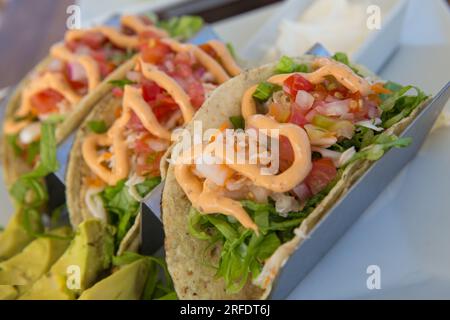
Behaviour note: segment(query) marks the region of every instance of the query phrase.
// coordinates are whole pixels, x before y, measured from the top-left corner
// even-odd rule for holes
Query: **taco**
[[[21,82],[17,87],[6,107],[3,129],[3,165],[6,184],[10,186],[21,175],[31,170],[38,159],[39,149],[40,126],[43,121],[50,121],[57,122],[56,135],[58,143],[62,141],[76,128],[98,100],[112,88],[109,81],[123,77],[128,70],[133,66],[133,62],[129,61],[137,51],[142,41],[155,37],[167,37],[167,32],[152,25],[150,20],[144,17],[132,16],[122,16],[121,21],[121,29],[105,26],[99,26],[88,29],[67,30],[63,41],[52,46],[47,57],[40,62]]]
[[[381,80],[360,66],[350,65],[345,55],[340,53],[332,59],[306,56],[296,59],[284,57],[278,62],[245,72],[226,83],[214,92],[186,128],[192,135],[195,120],[201,121],[204,129],[229,127],[231,131],[218,131],[202,143],[172,154],[162,197],[162,212],[165,235],[166,259],[179,299],[259,299],[268,297],[273,281],[288,258],[331,207],[366,170],[390,148],[408,146],[410,139],[396,137],[421,110],[427,97],[420,89]],[[243,140],[227,139],[227,135],[242,132],[237,128],[246,129]],[[226,150],[244,151],[243,162],[239,162],[233,153],[222,152]],[[415,95],[405,95],[413,88],[417,91]],[[254,142],[256,152],[248,152]],[[252,129],[259,136],[251,135]]]
[[[139,242],[140,221],[139,212],[139,203],[161,181],[160,164],[165,152],[170,145],[172,131],[190,120],[212,90],[240,71],[227,49],[222,43],[215,41],[209,42],[201,46],[180,43],[171,39],[152,39],[141,51],[133,70],[127,73],[125,78],[116,82],[117,86],[101,100],[81,126],[76,136],[71,152],[66,176],[67,188],[67,202],[72,224],[76,225],[90,217],[96,217],[106,221],[116,227],[115,243],[120,252],[135,249]]]

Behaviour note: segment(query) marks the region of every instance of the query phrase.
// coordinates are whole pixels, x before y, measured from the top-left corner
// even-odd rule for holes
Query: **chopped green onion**
[[[92,120],[87,123],[87,127],[92,131],[99,134],[106,132],[107,130],[108,129],[106,124],[105,121],[101,120]]]
[[[273,93],[282,88],[278,85],[267,82],[263,82],[258,85],[254,94],[253,93],[253,97],[261,101],[266,101],[271,97]]]

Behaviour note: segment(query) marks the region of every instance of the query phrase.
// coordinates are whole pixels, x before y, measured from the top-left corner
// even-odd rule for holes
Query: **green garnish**
[[[141,197],[144,197],[152,191],[155,187],[161,183],[161,177],[151,177],[153,178],[148,178],[143,182],[136,185],[135,187],[138,193]]]
[[[235,130],[240,129],[245,129],[245,121],[243,117],[241,116],[232,116],[230,117],[229,118],[230,122],[232,123],[233,127]]]
[[[56,156],[55,123],[43,122],[41,128],[41,136],[39,145],[40,159],[36,168],[20,177],[11,187],[10,192],[20,210],[24,211],[23,227],[32,237],[47,237],[59,239],[68,239],[68,237],[63,237],[49,233],[42,232],[43,228],[40,212],[48,199],[48,195],[46,187],[42,179],[49,174],[58,170],[59,166]]]
[[[115,87],[124,88],[125,85],[129,85],[134,84],[136,83],[128,79],[120,79],[116,80],[111,80],[107,82]]]
[[[89,121],[87,124],[88,129],[96,133],[100,134],[106,132],[107,130],[108,129],[106,124],[105,121],[101,120],[91,120],[93,121]]]
[[[381,116],[382,124],[383,128],[388,128],[410,115],[412,111],[428,98],[426,94],[418,88],[413,86],[408,86],[402,87],[398,84],[390,83],[387,88],[392,91],[392,94],[382,96],[383,101],[380,107],[383,111]],[[416,95],[406,95],[412,88],[416,91]]]
[[[137,215],[139,207],[139,202],[130,194],[129,189],[125,184],[126,180],[121,180],[114,186],[108,186],[102,191],[101,195],[105,208],[109,214],[110,224],[116,226],[117,231],[115,237],[115,244],[118,246],[134,222],[135,218]],[[140,196],[143,197],[146,195],[161,182],[159,177],[154,178],[150,178],[141,183],[136,185],[135,187]]]
[[[292,59],[286,56],[282,56],[276,66],[276,73],[280,73],[282,74],[286,73],[299,72],[305,73],[309,72],[309,67],[305,64],[298,64]]]
[[[268,100],[272,95],[274,92],[279,90],[282,88],[278,85],[267,82],[261,82],[257,87],[255,92],[253,95],[253,97],[263,102]]]
[[[348,66],[350,66],[350,62],[348,57],[347,54],[346,54],[342,52],[337,52],[332,56],[332,60],[333,59],[344,64]]]
[[[235,59],[237,58],[236,51],[233,45],[231,44],[233,43],[227,42],[226,45],[227,48],[233,58]]]
[[[198,16],[183,16],[179,17],[173,17],[168,20],[164,20],[157,23],[158,27],[165,29],[169,33],[171,37],[180,40],[187,40],[193,37],[198,31],[202,29],[204,22],[202,18]]]

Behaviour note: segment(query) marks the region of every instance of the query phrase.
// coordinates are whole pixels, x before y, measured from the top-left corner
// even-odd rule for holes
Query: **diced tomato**
[[[53,112],[58,111],[58,107],[57,104],[63,101],[64,97],[58,92],[51,89],[46,89],[36,94],[31,97],[32,113],[36,115],[45,114]]]
[[[143,96],[144,100],[148,103],[153,102],[156,98],[158,94],[162,92],[162,90],[156,83],[156,82],[148,80],[144,78],[142,80],[142,88]]]
[[[300,108],[297,104],[293,103],[291,108],[291,112],[289,117],[288,122],[295,124],[301,127],[308,123],[308,122],[305,117],[305,116]]]
[[[193,80],[189,82],[186,89],[189,96],[191,100],[193,107],[197,109],[200,108],[203,103],[205,99],[205,94],[203,86],[201,82],[193,79]]]
[[[80,40],[80,41],[89,47],[94,50],[96,50],[102,47],[106,40],[106,38],[102,33],[98,32],[86,32]]]
[[[139,157],[144,160],[143,163],[139,163],[139,160],[136,169],[138,175],[157,176],[161,175],[160,174],[160,163],[162,156],[165,153],[161,152],[155,152],[151,151],[151,152],[147,154],[143,154]]]
[[[72,73],[72,69],[69,64],[65,64],[64,74],[66,79],[71,87],[76,90],[79,91],[86,89],[87,89],[88,85],[88,81],[87,78],[79,79],[81,80],[76,80],[75,81],[74,76]]]
[[[153,112],[158,120],[160,122],[166,120],[172,113],[178,109],[178,105],[177,104],[173,99],[173,98],[169,96],[165,93],[161,94],[159,94],[152,107]]]
[[[285,80],[283,84],[283,89],[286,93],[290,95],[292,101],[296,101],[295,100],[298,90],[303,90],[309,92],[313,90],[314,89],[314,85],[305,78],[299,74],[298,75],[297,73],[292,75]]]
[[[294,152],[290,142],[289,141],[285,136],[280,136],[279,143],[279,164],[280,172],[283,172],[291,166],[294,160]]]
[[[131,115],[130,119],[127,124],[127,128],[131,129],[131,130],[139,132],[140,131],[144,131],[146,130],[139,118],[133,111],[131,114]]]
[[[146,144],[146,137],[136,140],[135,145],[135,147],[134,151],[139,154],[148,153],[152,151],[148,144],[147,142]]]
[[[313,161],[311,170],[309,174],[305,180],[306,185],[308,186],[313,195],[314,195],[320,192],[336,177],[337,171],[334,165],[332,160],[328,158],[322,158],[317,160]]]
[[[123,97],[124,92],[122,88],[116,87],[115,86],[112,90],[112,94],[116,97],[120,98]]]
[[[161,41],[157,39],[150,39],[149,41],[145,41],[143,45],[141,45],[141,56],[144,62],[155,64],[158,64],[164,61],[165,56],[169,54],[172,51],[170,47]]]
[[[99,68],[102,79],[103,78],[107,77],[116,67],[112,62],[106,61],[97,61],[98,63]]]

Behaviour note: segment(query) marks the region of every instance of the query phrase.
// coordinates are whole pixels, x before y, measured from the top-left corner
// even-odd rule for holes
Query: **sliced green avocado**
[[[49,233],[61,238],[50,238],[52,237],[39,238],[33,241],[21,252],[9,259],[0,263],[0,284],[5,285],[12,285],[17,286],[16,289],[20,295],[24,292],[37,280],[46,273],[55,262],[64,252],[67,248],[70,242],[71,229],[68,227],[63,227]]]
[[[0,285],[0,300],[15,300],[18,295],[18,293],[15,287],[11,285]]]
[[[150,268],[148,260],[144,258],[124,266],[106,278],[102,280],[89,289],[83,292],[79,299],[82,300],[140,300]]]
[[[0,235],[0,261],[8,259],[23,250],[23,248],[29,244],[34,238],[32,235],[27,232],[23,225],[24,215],[23,210],[17,210],[11,218],[8,224],[5,229]],[[30,217],[30,223],[33,230],[39,230],[41,227],[41,223],[38,219]]]
[[[108,268],[111,262],[111,258],[113,253],[113,239],[110,227],[101,221],[96,219],[91,219],[85,221],[79,225],[77,232],[69,247],[57,262],[49,269],[51,270],[34,283],[32,287],[19,298],[25,300],[71,300],[75,299],[85,290],[93,284],[101,272]]]

